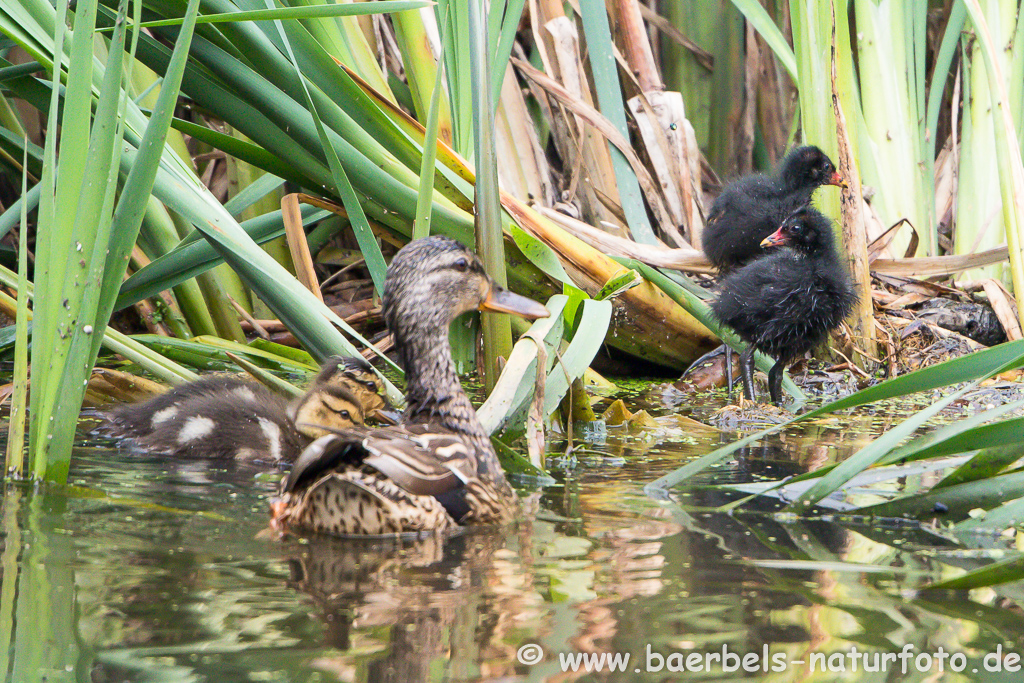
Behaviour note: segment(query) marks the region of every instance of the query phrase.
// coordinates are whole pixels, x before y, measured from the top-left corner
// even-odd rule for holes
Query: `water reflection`
[[[760,680],[937,681],[1001,680],[994,674],[832,672],[810,673],[810,655],[843,656],[855,648],[875,653],[896,653],[909,644],[920,652],[963,652],[975,663],[1001,645],[1006,652],[1024,650],[1023,585],[936,594],[919,591],[930,580],[981,565],[1013,545],[1013,538],[957,539],[936,527],[839,518],[810,521],[775,515],[772,501],[741,514],[716,512],[732,495],[708,487],[674,493],[673,501],[652,501],[642,485],[733,437],[716,433],[610,431],[571,453],[552,460],[557,483],[539,491],[539,510],[515,528],[468,533],[443,543],[431,538],[400,542],[323,539],[272,541],[259,538],[277,478],[252,469],[169,463],[95,445],[76,453],[71,481],[81,488],[43,493],[8,485],[3,499],[0,604],[0,654],[8,681],[360,681],[599,680],[603,681],[730,680],[743,676]],[[865,433],[838,421],[812,425],[757,444],[708,474],[701,484],[783,477],[841,459],[862,445]],[[780,672],[668,672],[669,656],[711,652],[762,653],[764,647],[789,662]],[[565,655],[630,653],[629,670],[600,674],[563,667]],[[538,663],[522,663],[520,647],[537,644],[545,654]],[[648,650],[665,658],[661,671],[648,671]]]
[[[528,524],[516,533],[485,531],[462,534],[445,542],[437,537],[401,542],[316,538],[289,560],[291,576],[288,584],[310,596],[326,626],[324,645],[337,649],[337,653],[312,659],[311,667],[337,675],[340,679],[397,682],[428,680],[432,671],[460,680],[482,676],[494,679],[514,675],[515,653],[522,629],[538,629],[542,598],[533,589]]]

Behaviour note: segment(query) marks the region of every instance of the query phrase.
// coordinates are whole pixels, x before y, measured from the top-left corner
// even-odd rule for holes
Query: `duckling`
[[[105,414],[104,432],[117,437],[139,437],[152,433],[161,423],[175,417],[186,402],[203,397],[230,402],[246,401],[253,402],[264,400],[269,394],[262,385],[235,375],[210,375],[171,388],[163,394],[142,402],[118,406]],[[335,356],[328,359],[310,384],[310,391],[317,387],[335,386],[348,391],[359,402],[362,416],[370,416],[378,410],[391,407],[380,394],[381,384],[367,361],[361,358]]]
[[[226,394],[198,395],[176,404],[174,413],[158,422],[150,432],[135,437],[135,442],[146,450],[180,457],[248,461],[293,462],[311,441],[329,433],[328,429],[339,429],[363,424],[363,413],[359,400],[343,386],[315,385],[292,405],[283,397],[260,385],[247,386],[248,393],[236,391]]]
[[[173,388],[166,393],[144,402],[120,406],[106,414],[106,430],[118,436],[130,437],[140,446],[149,450],[187,457],[208,458],[261,459],[290,462],[314,439],[328,433],[317,426],[323,424],[337,428],[364,424],[365,403],[375,410],[385,402],[380,396],[369,391],[369,376],[376,378],[365,361],[336,357],[327,360],[303,397],[292,402],[261,385],[235,376],[225,375],[208,376]],[[352,392],[352,387],[362,388],[363,400]]]
[[[406,372],[406,407],[399,426],[376,429],[361,428],[331,429],[332,434],[317,439],[303,452],[283,484],[280,498],[271,504],[272,527],[343,535],[446,531],[470,524],[500,524],[510,521],[518,508],[518,499],[506,480],[489,439],[458,379],[448,339],[449,325],[459,314],[476,309],[518,314],[530,320],[549,315],[541,304],[502,289],[487,275],[480,260],[457,241],[440,235],[412,241],[396,254],[386,274],[383,302],[385,322],[394,336],[396,350]]]
[[[391,409],[391,405],[382,394],[382,385],[379,378],[367,361],[360,357],[346,357],[334,356],[324,363],[311,384],[336,384],[345,387],[359,400],[364,416],[370,417],[380,410]]]
[[[302,397],[288,406],[286,412],[289,419],[296,429],[311,440],[331,433],[328,428],[340,428],[364,424],[364,404],[349,388],[347,384],[334,384],[315,381]]]

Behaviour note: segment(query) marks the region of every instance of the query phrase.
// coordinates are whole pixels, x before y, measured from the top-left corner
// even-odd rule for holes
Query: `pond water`
[[[26,486],[8,485],[4,491],[0,637],[8,638],[1,665],[9,681],[162,681],[228,683],[236,681],[642,681],[683,680],[850,681],[1019,681],[1012,656],[1024,650],[1020,583],[982,590],[933,593],[919,587],[996,556],[1013,541],[992,537],[969,551],[924,525],[861,526],[752,513],[730,515],[709,511],[728,499],[712,490],[657,501],[645,494],[643,485],[736,436],[671,427],[674,410],[654,390],[643,397],[664,428],[653,430],[608,429],[565,457],[565,443],[549,443],[552,485],[516,481],[537,511],[515,528],[477,531],[447,541],[365,542],[323,538],[283,541],[266,538],[267,507],[281,476],[252,469],[165,461],[86,439],[76,449],[68,491],[36,493]],[[847,456],[893,418],[890,411],[878,410],[816,423],[772,437],[707,477],[715,482],[786,476]],[[705,418],[717,405],[710,401],[694,411]]]

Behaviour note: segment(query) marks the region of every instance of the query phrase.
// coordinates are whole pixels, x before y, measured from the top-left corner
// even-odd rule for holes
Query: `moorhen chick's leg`
[[[754,346],[750,345],[741,353],[740,358],[741,375],[744,393],[745,397],[751,401],[756,401],[753,376],[754,368],[754,354],[756,350]],[[773,395],[773,401],[775,400]]]
[[[772,403],[778,406],[782,403],[782,383],[784,372],[788,363],[788,359],[778,359],[769,372],[768,377],[769,390]]]

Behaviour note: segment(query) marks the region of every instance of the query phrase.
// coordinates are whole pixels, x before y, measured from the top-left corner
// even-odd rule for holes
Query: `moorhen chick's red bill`
[[[717,318],[734,329],[741,338],[750,344],[740,357],[744,390],[748,399],[754,400],[753,373],[753,352],[758,349],[777,360],[769,373],[769,389],[773,404],[781,404],[783,371],[790,361],[810,350],[849,315],[858,300],[850,278],[835,249],[831,221],[812,207],[804,207],[789,216],[775,232],[764,239],[765,246],[784,247],[734,271],[721,281],[719,298],[710,306]]]
[[[827,155],[815,146],[802,146],[794,149],[784,158],[775,176],[756,174],[746,176],[727,185],[712,206],[702,235],[703,247],[708,258],[724,275],[764,254],[761,242],[769,235],[793,212],[808,204],[814,191],[819,187],[827,184],[845,187],[846,183]]]

